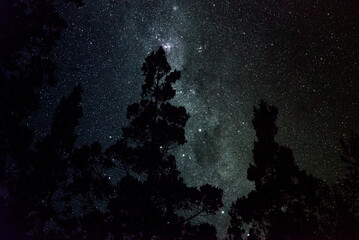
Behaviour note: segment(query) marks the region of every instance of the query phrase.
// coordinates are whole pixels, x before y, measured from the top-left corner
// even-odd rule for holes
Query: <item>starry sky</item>
[[[339,140],[354,130],[359,131],[359,5],[353,0],[344,1],[334,0],[277,1],[241,0],[236,1],[192,0],[87,0],[79,10],[72,6],[63,6],[58,9],[68,23],[68,27],[51,56],[58,65],[57,75],[60,81],[55,88],[44,87],[41,91],[41,110],[31,117],[37,136],[41,137],[48,131],[55,106],[63,95],[68,94],[76,83],[81,83],[84,89],[83,100],[84,116],[78,129],[78,145],[85,144],[98,140],[106,147],[115,142],[121,135],[121,127],[127,124],[125,114],[127,106],[140,99],[140,87],[144,80],[140,69],[145,57],[160,46],[165,49],[170,65],[182,72],[182,77],[175,87],[177,92],[174,103],[185,107],[191,116],[186,127],[187,144],[175,150],[178,165],[187,184],[194,185],[210,183],[223,189],[225,205],[216,216],[208,220],[217,225],[220,237],[224,235],[229,219],[226,213],[234,200],[250,191],[254,187],[246,178],[246,171],[252,159],[252,150],[255,134],[251,123],[253,106],[263,99],[279,108],[279,117],[277,122],[279,127],[278,142],[292,148],[298,165],[312,174],[333,183],[342,172]]]

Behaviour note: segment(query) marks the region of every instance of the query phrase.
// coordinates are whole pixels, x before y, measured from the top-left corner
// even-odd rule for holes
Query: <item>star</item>
[[[253,117],[253,106],[262,98],[279,108],[278,126],[280,142],[294,150],[296,160],[301,168],[328,181],[334,181],[339,173],[340,166],[334,161],[322,168],[326,160],[339,158],[339,138],[353,130],[359,130],[357,121],[359,117],[358,98],[359,81],[354,80],[357,75],[358,42],[356,30],[358,26],[355,16],[344,3],[341,12],[327,14],[327,9],[319,4],[312,8],[299,2],[294,4],[290,14],[286,10],[291,6],[280,3],[274,7],[270,3],[241,5],[230,1],[217,1],[214,8],[213,1],[164,1],[161,5],[149,0],[146,4],[129,1],[125,4],[108,1],[95,0],[86,2],[85,6],[78,11],[70,12],[65,8],[61,9],[66,18],[69,27],[57,45],[53,56],[57,56],[59,81],[58,87],[50,91],[44,89],[41,96],[43,108],[33,119],[32,125],[39,138],[44,135],[45,126],[50,126],[52,113],[60,98],[79,81],[84,87],[84,116],[78,129],[78,144],[88,144],[98,139],[105,148],[121,137],[121,128],[127,124],[126,113],[127,106],[139,100],[143,77],[140,69],[144,59],[151,52],[161,46],[165,49],[171,67],[181,71],[181,78],[176,85],[177,94],[174,101],[178,106],[183,106],[191,116],[186,126],[187,143],[178,148],[177,159],[181,159],[177,164],[185,180],[195,186],[208,182],[225,190],[225,206],[229,206],[236,198],[249,192],[254,187],[246,179],[247,166],[253,161],[251,150],[255,136],[250,122]],[[227,231],[223,220],[213,220],[221,237]],[[297,19],[305,19],[308,24],[300,24]],[[336,6],[334,0],[329,0],[328,6]],[[71,64],[81,70],[71,71]],[[321,154],[319,159],[313,152]]]
[[[167,42],[162,45],[162,46],[166,52],[171,52],[172,48],[174,47],[172,43],[168,42]]]

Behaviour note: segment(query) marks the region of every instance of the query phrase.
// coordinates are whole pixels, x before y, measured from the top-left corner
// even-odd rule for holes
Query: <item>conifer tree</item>
[[[294,160],[291,149],[281,146],[275,142],[275,136],[277,132],[277,127],[275,123],[278,112],[277,108],[270,106],[265,102],[261,100],[259,108],[254,108],[254,118],[252,122],[256,132],[257,140],[254,144],[253,155],[255,163],[250,165],[247,174],[248,179],[255,182],[255,189],[246,196],[239,198],[233,203],[229,213],[231,217],[231,222],[228,232],[231,239],[318,239],[322,234],[319,226],[318,213],[321,206],[320,192],[325,192],[325,188],[319,180],[309,175],[304,171],[300,171],[294,162]],[[245,226],[249,226],[248,231],[245,230]]]
[[[149,239],[153,238],[166,239],[178,239],[182,236],[189,236],[205,229],[213,233],[213,228],[199,227],[201,228],[189,227],[191,220],[200,215],[207,214],[214,214],[222,205],[222,190],[208,185],[203,186],[199,189],[186,186],[177,168],[175,156],[170,153],[173,148],[186,143],[184,128],[189,117],[184,107],[178,107],[171,104],[171,100],[176,95],[173,86],[180,77],[180,72],[176,70],[172,71],[167,61],[163,48],[159,48],[157,52],[152,52],[145,60],[142,69],[146,82],[142,85],[141,102],[130,105],[127,110],[127,117],[130,121],[129,126],[124,128],[122,139],[108,149],[107,153],[111,157],[120,159],[124,165],[128,165],[136,174],[132,174],[128,172],[127,176],[120,181],[117,187],[118,196],[110,201],[109,208],[112,215],[112,224],[116,225],[119,231],[114,234],[126,237]]]

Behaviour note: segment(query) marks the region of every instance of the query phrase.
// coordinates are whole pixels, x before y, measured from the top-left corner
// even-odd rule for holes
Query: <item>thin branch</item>
[[[198,216],[202,213],[206,211],[205,210],[203,207],[202,210],[201,210],[190,217],[182,221],[181,223],[185,223],[185,222],[189,221]]]

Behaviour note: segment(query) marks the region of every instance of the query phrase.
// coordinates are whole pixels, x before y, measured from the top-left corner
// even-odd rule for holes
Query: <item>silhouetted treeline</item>
[[[180,77],[180,72],[171,70],[162,48],[147,57],[142,69],[145,80],[140,101],[128,107],[127,114],[131,124],[123,129],[123,136],[114,145],[103,151],[99,143],[95,142],[89,146],[75,147],[76,136],[75,130],[82,115],[81,95],[82,91],[80,85],[76,86],[70,95],[63,98],[55,111],[50,131],[42,140],[35,140],[32,131],[26,126],[26,118],[38,108],[39,96],[35,90],[44,83],[56,84],[54,75],[55,65],[49,60],[48,55],[66,24],[55,11],[51,1],[3,2],[3,7],[8,11],[9,19],[14,21],[13,25],[23,25],[19,30],[3,28],[2,43],[10,47],[2,55],[1,90],[1,208],[0,239],[216,239],[216,228],[206,223],[192,224],[196,217],[215,213],[222,205],[222,190],[208,185],[199,188],[189,187],[185,184],[177,169],[175,157],[169,153],[170,149],[186,142],[184,128],[189,117],[184,108],[174,106],[169,102],[176,94],[172,86]],[[19,42],[11,42],[11,38],[19,39]]]
[[[171,71],[162,47],[147,57],[141,69],[144,79],[140,100],[127,108],[128,126],[124,126],[122,136],[116,143],[104,150],[98,142],[80,147],[76,146],[76,129],[83,114],[81,102],[82,87],[78,84],[69,95],[62,98],[54,113],[50,131],[42,140],[35,139],[33,132],[26,124],[26,119],[39,107],[39,96],[36,90],[43,84],[56,84],[54,73],[56,66],[48,56],[67,23],[56,12],[52,0],[14,1],[0,2],[0,18],[5,24],[1,24],[0,43],[0,239],[189,239],[216,239],[216,228],[210,224],[194,220],[200,216],[213,215],[222,207],[222,190],[207,184],[198,188],[186,186],[176,164],[176,159],[170,150],[186,143],[184,127],[190,117],[185,108],[170,104],[176,93],[173,85],[182,77],[178,70]],[[231,220],[228,231],[230,239],[358,239],[359,155],[359,136],[355,133],[348,139],[342,141],[343,152],[342,159],[347,164],[347,174],[335,186],[331,186],[299,169],[294,160],[291,149],[280,145],[274,140],[277,130],[276,121],[278,110],[263,101],[254,110],[253,124],[257,138],[253,151],[253,162],[248,169],[248,180],[255,182],[255,190],[234,202],[229,213]],[[78,0],[67,0],[78,5],[83,3]]]
[[[1,0],[0,5],[0,159],[0,193],[1,198],[0,211],[0,239],[18,239],[31,228],[32,223],[26,219],[33,218],[33,200],[37,205],[43,199],[34,199],[39,196],[33,195],[31,183],[22,181],[32,171],[38,171],[31,162],[34,158],[34,140],[33,131],[28,128],[25,121],[39,106],[39,95],[37,89],[44,84],[54,85],[57,81],[54,75],[56,65],[50,60],[49,55],[60,35],[66,27],[66,23],[55,10],[53,0],[31,0],[27,1],[15,0]],[[69,0],[65,2],[75,2],[78,6],[82,4],[80,0]]]
[[[128,107],[127,116],[130,121],[129,127],[123,127],[123,136],[103,153],[98,143],[73,149],[66,162],[70,163],[67,168],[68,178],[62,183],[66,188],[58,191],[62,206],[53,207],[59,214],[52,219],[62,231],[51,230],[51,236],[66,236],[71,239],[104,239],[108,238],[121,239],[216,239],[216,229],[208,224],[193,225],[191,220],[200,215],[214,214],[222,205],[222,190],[206,185],[199,188],[189,187],[185,184],[177,169],[175,157],[168,152],[172,148],[185,143],[184,127],[189,117],[184,108],[173,106],[169,101],[176,95],[172,86],[180,77],[180,71],[172,71],[166,59],[164,50],[160,48],[157,52],[153,52],[146,59],[142,69],[146,83],[142,86],[141,101]],[[111,181],[111,169],[115,169],[117,180]]]

